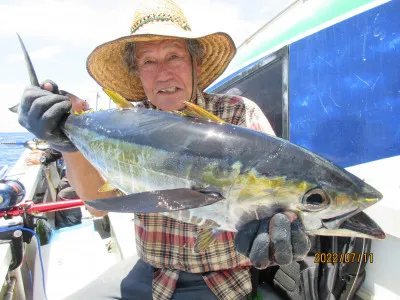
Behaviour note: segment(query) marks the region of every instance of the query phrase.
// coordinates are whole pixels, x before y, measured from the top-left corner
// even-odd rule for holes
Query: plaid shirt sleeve
[[[246,98],[239,96],[225,96],[220,99],[224,107],[221,111],[227,112],[232,111],[232,113],[227,115],[232,119],[223,118],[229,123],[245,127],[258,131],[266,133],[270,135],[276,135],[272,128],[268,120],[257,104],[250,100]],[[229,106],[234,107],[229,110]],[[220,109],[216,110],[217,114],[218,112]]]
[[[244,119],[242,124],[237,124],[251,129],[269,134],[274,136],[276,135],[271,125],[266,117],[257,104],[250,100],[242,97],[243,103],[246,109],[245,110]]]

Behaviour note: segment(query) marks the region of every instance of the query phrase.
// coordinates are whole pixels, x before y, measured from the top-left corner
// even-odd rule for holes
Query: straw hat
[[[198,77],[198,88],[202,91],[223,73],[236,52],[236,48],[232,39],[228,34],[220,32],[211,34],[204,36],[196,36],[192,33],[188,23],[180,8],[171,0],[154,0],[144,2],[135,12],[131,30],[131,35],[122,37],[103,44],[94,49],[87,59],[87,69],[89,73],[95,80],[100,85],[104,88],[111,90],[132,101],[144,100],[146,96],[139,77],[131,74],[123,61],[123,56],[126,42],[142,42],[166,39],[171,38],[197,39],[203,49],[204,54],[200,74]]]

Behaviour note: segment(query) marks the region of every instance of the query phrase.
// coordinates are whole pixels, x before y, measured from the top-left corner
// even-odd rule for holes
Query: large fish
[[[308,234],[339,235],[350,235],[374,238],[384,238],[383,232],[372,222],[357,229],[339,228],[343,221],[357,214],[383,197],[379,192],[352,174],[317,155],[285,140],[238,126],[223,124],[196,118],[186,118],[173,113],[137,108],[125,110],[109,110],[69,117],[64,126],[65,133],[92,164],[116,187],[127,194],[142,193],[139,197],[121,201],[99,200],[87,203],[95,208],[119,212],[140,212],[165,211],[166,215],[182,221],[234,232],[245,222],[270,216],[278,211],[289,210],[298,213]],[[203,192],[215,204],[181,211],[180,205],[169,192],[176,189]],[[195,206],[198,199],[186,199],[188,206]],[[138,201],[142,203],[139,208]]]
[[[126,196],[86,202],[96,209],[118,212],[160,212],[178,220],[199,225],[207,228],[206,235],[216,235],[218,230],[237,231],[241,225],[251,220],[269,217],[278,212],[287,210],[296,212],[308,234],[354,236],[380,239],[385,237],[383,231],[366,215],[360,212],[382,198],[381,194],[372,187],[355,176],[318,155],[285,140],[242,127],[191,117],[183,117],[176,113],[138,108],[108,110],[69,116],[63,126],[64,132],[89,161],[100,171],[110,184],[124,192]],[[29,60],[28,65],[34,70]]]

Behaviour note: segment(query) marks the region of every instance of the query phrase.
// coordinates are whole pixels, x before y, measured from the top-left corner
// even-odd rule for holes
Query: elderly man
[[[284,265],[304,257],[309,249],[309,242],[293,212],[277,213],[272,218],[246,223],[237,233],[225,232],[206,251],[198,253],[193,251],[194,243],[199,227],[156,214],[135,214],[136,241],[139,259],[133,269],[127,274],[132,267],[132,262],[127,262],[112,269],[105,275],[71,298],[96,299],[188,299],[244,299],[252,290],[250,271],[252,265],[261,270],[272,264]],[[179,7],[171,0],[145,2],[135,13],[130,35],[100,45],[88,56],[87,69],[91,76],[103,87],[113,91],[143,107],[168,111],[184,109],[186,100],[192,102],[232,124],[243,126],[271,134],[272,130],[266,118],[256,104],[247,99],[237,96],[211,95],[202,91],[223,73],[236,51],[233,40],[225,33],[215,33],[200,37],[193,34],[185,17]],[[40,88],[29,86],[24,92],[18,121],[38,137],[48,141],[53,147],[62,151],[68,168],[70,181],[83,200],[87,201],[100,198],[115,197],[114,192],[104,193],[97,192],[106,181],[61,132],[58,126],[71,106],[68,98],[57,93],[57,85],[49,81]],[[102,215],[100,211],[91,211],[95,214]]]

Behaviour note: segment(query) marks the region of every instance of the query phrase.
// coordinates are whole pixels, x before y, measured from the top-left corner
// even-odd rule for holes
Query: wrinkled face
[[[136,50],[136,60],[140,79],[147,97],[153,105],[162,110],[178,110],[184,108],[184,102],[189,101],[192,93],[192,70],[191,59],[184,40],[163,40],[154,42],[143,42],[137,43]],[[200,72],[200,65],[196,62],[194,63],[195,89],[197,85],[196,79]]]

